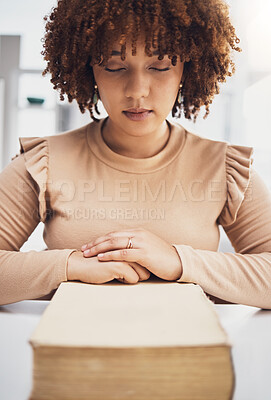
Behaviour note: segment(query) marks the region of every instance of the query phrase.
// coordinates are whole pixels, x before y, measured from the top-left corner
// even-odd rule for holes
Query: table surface
[[[271,385],[270,381],[271,361],[271,311],[248,306],[225,304],[216,304],[215,308],[219,316],[222,325],[227,332],[232,345],[232,354],[236,380],[235,387],[234,400],[271,400]],[[32,349],[28,341],[37,324],[50,301],[28,300],[0,307],[0,400],[27,400],[31,390],[32,382]]]

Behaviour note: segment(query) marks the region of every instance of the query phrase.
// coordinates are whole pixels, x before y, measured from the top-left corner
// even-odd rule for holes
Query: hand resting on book
[[[158,236],[147,230],[142,228],[135,229],[127,229],[123,231],[119,231],[111,232],[104,236],[97,238],[93,241],[80,247],[85,257],[90,257],[97,256],[99,260],[104,262],[113,261],[120,261],[133,262],[137,263],[158,277],[165,280],[175,280],[180,278],[182,274],[182,263],[176,249],[169,243]],[[130,237],[134,248],[127,248],[127,243]]]
[[[68,280],[78,280],[87,283],[95,283],[100,284],[116,279],[124,283],[128,283],[132,284],[140,281],[147,280],[151,274],[147,269],[134,262],[116,261],[112,261],[105,263],[100,262],[97,257],[87,258],[84,257],[82,251],[75,251],[68,257],[67,274]]]

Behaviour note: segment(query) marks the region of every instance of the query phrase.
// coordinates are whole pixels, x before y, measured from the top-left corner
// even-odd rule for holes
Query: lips
[[[141,108],[129,108],[131,109],[124,110],[124,112],[135,113],[135,114],[147,112],[152,110],[150,110]]]
[[[133,121],[143,121],[150,117],[151,114],[152,116],[152,110],[138,111],[139,110],[138,108],[136,112],[127,111],[123,111],[124,115],[128,118]],[[142,110],[141,108],[140,110]]]

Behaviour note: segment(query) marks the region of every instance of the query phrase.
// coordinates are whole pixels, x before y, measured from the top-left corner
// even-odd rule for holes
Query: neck
[[[103,125],[102,132],[102,136],[104,141],[111,150],[121,155],[132,158],[148,158],[153,156],[159,153],[166,145],[169,139],[170,135],[170,130],[168,125],[166,121],[163,122],[160,127],[149,133],[141,136],[129,134],[123,130],[115,126],[111,121],[109,117]]]

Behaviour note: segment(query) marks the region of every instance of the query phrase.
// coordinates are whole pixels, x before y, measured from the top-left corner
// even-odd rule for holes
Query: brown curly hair
[[[95,83],[92,66],[96,64],[105,65],[110,57],[114,42],[119,41],[123,61],[126,53],[126,39],[132,36],[132,55],[136,55],[136,43],[143,26],[145,34],[145,54],[152,57],[151,47],[158,49],[160,61],[166,54],[171,60],[172,65],[176,65],[178,55],[184,64],[184,77],[181,103],[178,102],[178,95],[172,110],[172,117],[180,117],[182,109],[186,118],[191,120],[191,112],[195,123],[201,106],[206,105],[204,119],[209,115],[209,105],[219,90],[218,82],[226,82],[226,76],[231,76],[235,71],[235,65],[231,57],[231,50],[242,51],[234,44],[240,42],[231,23],[229,16],[229,6],[222,0],[58,0],[57,7],[52,7],[50,15],[43,17],[47,22],[45,28],[46,33],[42,40],[44,49],[41,53],[47,62],[47,66],[42,75],[50,72],[52,76],[51,81],[54,85],[54,89],[60,90],[60,100],[64,100],[65,93],[69,102],[76,100],[82,113],[88,109],[93,120],[98,121],[93,114],[93,110],[100,114],[93,102],[94,87]]]

